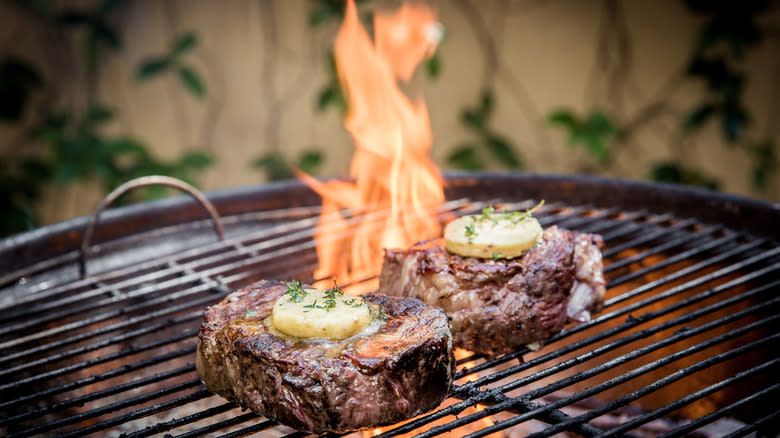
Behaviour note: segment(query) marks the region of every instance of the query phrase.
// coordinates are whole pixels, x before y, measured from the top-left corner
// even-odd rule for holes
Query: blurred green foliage
[[[289,179],[295,177],[294,169],[298,169],[310,175],[316,174],[322,163],[324,157],[322,152],[315,150],[308,150],[303,152],[292,162],[279,153],[274,152],[260,156],[252,162],[252,166],[258,169],[265,171],[269,180],[278,180]]]
[[[569,110],[559,110],[551,113],[548,117],[548,123],[563,127],[569,134],[568,143],[570,147],[582,146],[597,160],[602,163],[608,163],[610,156],[609,142],[618,134],[618,128],[612,118],[604,112],[597,110],[591,112],[585,117],[581,118]]]
[[[495,97],[492,90],[482,90],[479,101],[476,105],[464,108],[461,112],[461,123],[474,134],[474,139],[462,143],[456,146],[447,158],[448,163],[458,168],[466,170],[480,170],[486,167],[486,159],[492,159],[501,166],[510,169],[522,169],[522,160],[508,138],[494,131],[490,126],[490,120],[495,108]]]
[[[200,98],[206,97],[206,87],[199,73],[191,66],[183,62],[181,58],[188,52],[195,48],[198,42],[196,33],[190,32],[178,36],[173,42],[167,54],[150,57],[142,61],[138,67],[135,76],[138,81],[145,81],[168,71],[175,71],[182,85],[194,96]]]
[[[131,135],[105,135],[105,125],[116,119],[118,109],[108,107],[92,99],[85,109],[71,108],[56,108],[52,105],[43,105],[30,115],[33,122],[26,130],[25,143],[32,143],[36,153],[25,154],[20,145],[19,155],[0,156],[0,238],[41,225],[34,209],[48,186],[65,187],[79,181],[97,181],[106,193],[128,180],[145,175],[169,175],[194,184],[198,173],[213,165],[214,160],[210,153],[200,150],[191,150],[172,160],[162,160],[152,155],[149,146]],[[121,41],[118,31],[111,25],[110,14],[118,8],[118,0],[104,0],[93,10],[55,10],[50,2],[45,0],[16,0],[19,4],[40,15],[51,25],[85,30],[83,59],[95,82],[102,48],[121,49]],[[48,83],[35,64],[24,59],[5,57],[0,60],[0,123],[23,123],[31,111],[30,102],[35,92],[55,84]],[[170,52],[164,56],[146,60],[137,68],[138,81],[148,79],[169,69],[176,69],[183,85],[196,97],[206,97],[206,87],[195,70],[181,62],[181,57],[197,45],[196,35],[191,33],[179,37],[173,42]],[[153,199],[167,194],[167,188],[152,186],[134,194],[134,198],[122,197],[125,202],[135,199]]]
[[[704,18],[697,35],[685,73],[687,80],[704,82],[707,91],[702,100],[687,111],[680,123],[680,133],[687,137],[698,133],[709,123],[718,123],[720,131],[730,146],[742,148],[752,160],[751,185],[757,191],[765,190],[768,178],[778,169],[778,160],[774,144],[771,138],[756,139],[750,136],[751,116],[744,103],[743,96],[744,85],[748,79],[741,67],[747,51],[756,46],[763,38],[763,32],[759,25],[758,18],[769,7],[765,0],[748,0],[740,2],[727,2],[703,0],[683,0],[690,12]],[[604,167],[608,167],[610,154],[620,136],[622,128],[615,115],[595,110],[580,119],[572,110],[562,109],[548,115],[548,123],[563,129],[568,133],[570,146],[583,145],[594,160]],[[720,188],[720,181],[687,163],[664,161],[651,164],[648,173],[651,180],[699,186],[714,189]]]

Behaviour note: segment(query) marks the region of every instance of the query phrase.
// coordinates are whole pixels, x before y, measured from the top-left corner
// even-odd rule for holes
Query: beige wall
[[[192,147],[206,147],[216,154],[217,164],[200,178],[203,189],[224,188],[262,182],[262,175],[248,166],[254,157],[274,149],[292,157],[305,148],[320,147],[327,152],[323,175],[345,174],[353,150],[336,111],[314,112],[316,94],[326,81],[324,56],[333,39],[336,24],[312,31],[307,25],[310,1],[178,1],[130,0],[115,17],[123,38],[123,51],[105,56],[97,88],[99,99],[119,109],[120,118],[110,131],[131,134],[154,146],[156,154],[169,158]],[[568,150],[564,133],[545,124],[544,116],[555,108],[569,107],[581,112],[597,106],[618,112],[620,120],[631,120],[684,68],[699,21],[688,13],[679,0],[620,2],[627,20],[633,56],[625,83],[611,96],[607,87],[615,58],[602,62],[595,57],[604,10],[602,2],[573,0],[435,2],[448,35],[440,50],[444,71],[437,81],[418,75],[409,88],[427,99],[434,135],[433,156],[442,167],[449,149],[472,136],[459,122],[459,109],[476,101],[483,81],[494,82],[498,100],[492,128],[511,138],[525,159],[527,171],[566,173],[586,170],[588,157],[581,150]],[[34,30],[37,24],[6,3],[0,3],[0,14],[7,25],[0,32],[0,46],[5,51],[42,56],[48,80],[56,79],[68,91],[60,100],[73,105],[82,102],[85,83],[77,58],[80,54],[79,35],[54,43]],[[646,178],[648,162],[676,156],[677,127],[683,112],[703,94],[703,85],[691,81],[674,90],[669,110],[635,134],[629,148],[617,153],[617,164],[608,175],[635,178]],[[726,191],[780,201],[780,178],[774,177],[765,193],[750,192],[748,158],[741,150],[725,146],[715,126],[696,137],[685,159],[720,178]],[[164,52],[176,34],[191,30],[199,32],[200,46],[186,59],[204,75],[210,96],[202,102],[190,96],[173,77],[137,84],[132,75],[141,58]],[[745,96],[755,118],[755,135],[764,135],[777,120],[769,120],[768,109],[775,96],[770,94],[780,52],[777,38],[766,41],[747,58],[746,69],[751,73]],[[68,189],[53,189],[41,210],[48,223],[90,213],[100,198],[99,190],[85,183]],[[486,73],[486,38],[493,42],[499,63]],[[6,151],[14,147],[11,140],[18,132],[0,125],[0,138]],[[777,25],[780,16],[765,18]]]

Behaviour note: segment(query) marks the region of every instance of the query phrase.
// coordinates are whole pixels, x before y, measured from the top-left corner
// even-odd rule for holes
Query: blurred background
[[[0,0],[0,237],[91,213],[105,194],[123,182],[141,175],[162,174],[183,178],[205,191],[292,177],[294,167],[318,176],[345,176],[354,148],[342,124],[346,106],[332,58],[332,44],[344,10],[343,0],[236,0],[205,2],[163,0]],[[443,169],[589,174],[694,185],[780,202],[778,154],[780,111],[780,2],[773,1],[631,0],[454,0],[427,2],[436,8],[445,33],[438,50],[403,87],[411,97],[426,99],[434,135],[433,159]],[[394,1],[361,1],[357,7],[370,31],[372,12],[400,5]],[[166,195],[165,189],[151,188],[123,201],[144,200]]]

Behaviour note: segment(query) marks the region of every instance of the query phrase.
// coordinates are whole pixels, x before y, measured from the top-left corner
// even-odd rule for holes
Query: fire
[[[423,4],[405,5],[393,14],[375,14],[375,44],[360,23],[353,0],[348,0],[344,21],[336,38],[334,49],[340,80],[348,100],[349,111],[345,119],[345,127],[353,138],[356,148],[350,167],[350,181],[321,182],[303,174],[301,178],[323,197],[323,208],[315,236],[319,261],[316,278],[334,278],[343,284],[360,281],[377,275],[381,268],[382,248],[408,246],[417,241],[439,235],[441,228],[433,210],[444,202],[443,183],[438,169],[429,157],[432,135],[427,109],[423,101],[412,102],[399,88],[397,80],[408,81],[417,65],[435,49],[440,31],[434,12]],[[354,225],[339,215],[344,207],[357,214],[368,214],[369,219]],[[375,282],[347,290],[358,293],[377,288]],[[329,286],[332,280],[323,280]]]

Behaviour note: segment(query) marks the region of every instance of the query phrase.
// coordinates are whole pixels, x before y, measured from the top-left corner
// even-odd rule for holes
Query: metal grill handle
[[[219,240],[224,240],[224,230],[220,217],[212,203],[197,189],[191,185],[178,179],[166,176],[154,175],[150,176],[140,177],[126,182],[118,187],[107,195],[101,202],[91,217],[87,228],[83,237],[80,250],[79,265],[80,274],[82,279],[86,277],[86,262],[88,254],[89,245],[94,233],[94,229],[100,216],[105,209],[119,197],[129,191],[141,187],[155,185],[164,185],[178,189],[193,197],[209,214],[212,220],[215,230],[218,235]]]

